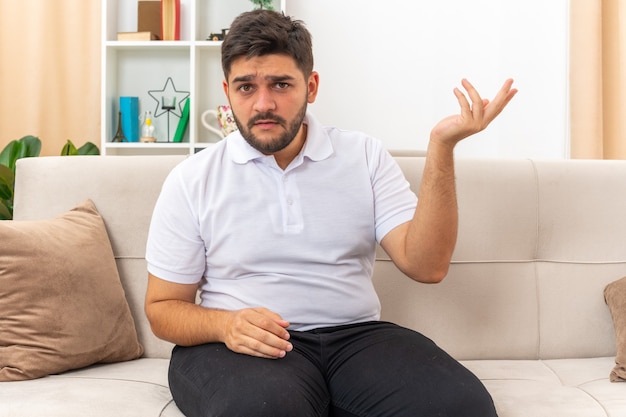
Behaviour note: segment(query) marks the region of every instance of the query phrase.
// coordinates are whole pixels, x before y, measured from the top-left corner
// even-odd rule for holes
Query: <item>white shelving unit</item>
[[[248,0],[181,0],[181,41],[117,41],[117,32],[137,32],[137,0],[102,0],[101,99],[101,155],[128,155],[191,154],[221,140],[218,136],[206,129],[200,121],[200,116],[206,109],[216,109],[218,105],[227,103],[222,86],[223,75],[221,67],[221,41],[206,41],[210,33],[218,33],[227,28],[235,17],[242,12],[253,9],[253,3]],[[176,90],[189,92],[190,108],[189,126],[181,143],[171,143],[179,118],[165,113],[153,119],[157,139],[157,143],[125,142],[111,142],[118,127],[119,96],[135,96],[139,98],[139,113],[141,117],[147,110],[161,112],[159,103],[148,93],[152,90],[160,90],[165,87],[168,78],[172,79]],[[274,9],[286,11],[286,0],[274,0]],[[168,143],[168,116],[170,134]]]

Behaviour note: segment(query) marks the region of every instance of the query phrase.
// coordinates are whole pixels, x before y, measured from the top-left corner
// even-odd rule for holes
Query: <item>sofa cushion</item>
[[[0,382],[0,416],[21,417],[152,417],[184,417],[174,403],[168,385],[168,373],[169,359],[142,358],[136,360],[112,364],[97,364],[84,368],[33,380],[14,382]]]
[[[610,310],[614,325],[616,340],[616,364],[610,374],[610,381],[615,382],[626,381],[626,276],[607,285],[604,291],[605,300]]]
[[[49,220],[17,221],[0,221],[0,346],[0,381],[32,379],[101,362],[115,362],[133,359],[142,355],[143,349],[138,340],[133,319],[121,284],[111,246],[104,223],[93,202],[89,199],[59,217]]]
[[[613,357],[598,357],[594,358],[582,358],[539,360],[475,360],[461,362],[482,380],[494,400],[498,416],[503,417],[593,417],[626,416],[626,398],[623,385],[611,384],[606,376],[607,370],[613,361]]]

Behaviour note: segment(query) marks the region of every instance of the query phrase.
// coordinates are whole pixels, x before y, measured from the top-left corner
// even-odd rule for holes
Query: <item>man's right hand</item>
[[[182,346],[191,346],[206,343],[223,342],[232,351],[259,357],[276,359],[283,357],[294,348],[289,341],[290,336],[287,330],[289,323],[276,313],[264,308],[253,308],[231,311],[206,308],[196,304],[197,285],[173,283],[149,274],[145,305],[145,311],[154,334],[160,338]]]
[[[235,352],[259,357],[276,359],[283,357],[294,348],[289,341],[290,336],[287,330],[289,323],[281,318],[278,314],[264,308],[250,308],[231,312],[224,322],[223,335],[223,341],[229,349]]]

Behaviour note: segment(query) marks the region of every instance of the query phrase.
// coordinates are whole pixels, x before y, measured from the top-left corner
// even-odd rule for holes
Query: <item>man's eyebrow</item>
[[[288,75],[269,75],[263,78],[267,81],[278,82],[290,81],[296,78],[294,76]],[[244,82],[249,82],[255,79],[257,77],[253,75],[244,75],[235,77],[232,81],[233,83]]]
[[[253,75],[242,75],[244,76],[239,76],[234,78],[232,81],[233,82],[246,82],[250,81],[255,78],[254,77]]]
[[[294,80],[296,78],[290,75],[279,75],[277,76],[266,76],[265,79],[269,81],[278,82]]]

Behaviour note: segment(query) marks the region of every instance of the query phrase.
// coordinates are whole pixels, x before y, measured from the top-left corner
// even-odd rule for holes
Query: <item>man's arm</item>
[[[412,220],[395,228],[383,238],[381,245],[401,271],[416,281],[431,283],[439,282],[446,276],[456,242],[458,226],[458,212],[456,196],[453,151],[457,143],[463,139],[485,129],[504,108],[518,91],[512,88],[513,80],[507,80],[492,101],[482,99],[476,90],[467,80],[463,80],[462,84],[470,99],[472,104],[459,89],[455,88],[454,93],[460,105],[460,114],[447,117],[438,123],[431,132],[416,211]]]
[[[154,334],[160,338],[182,346],[189,346],[214,342],[222,342],[233,351],[259,357],[274,358],[284,357],[292,348],[287,330],[289,323],[285,321],[277,314],[262,308],[247,309],[232,311],[205,308],[195,304],[197,285],[172,283],[149,274],[148,286],[146,294],[145,311]]]

